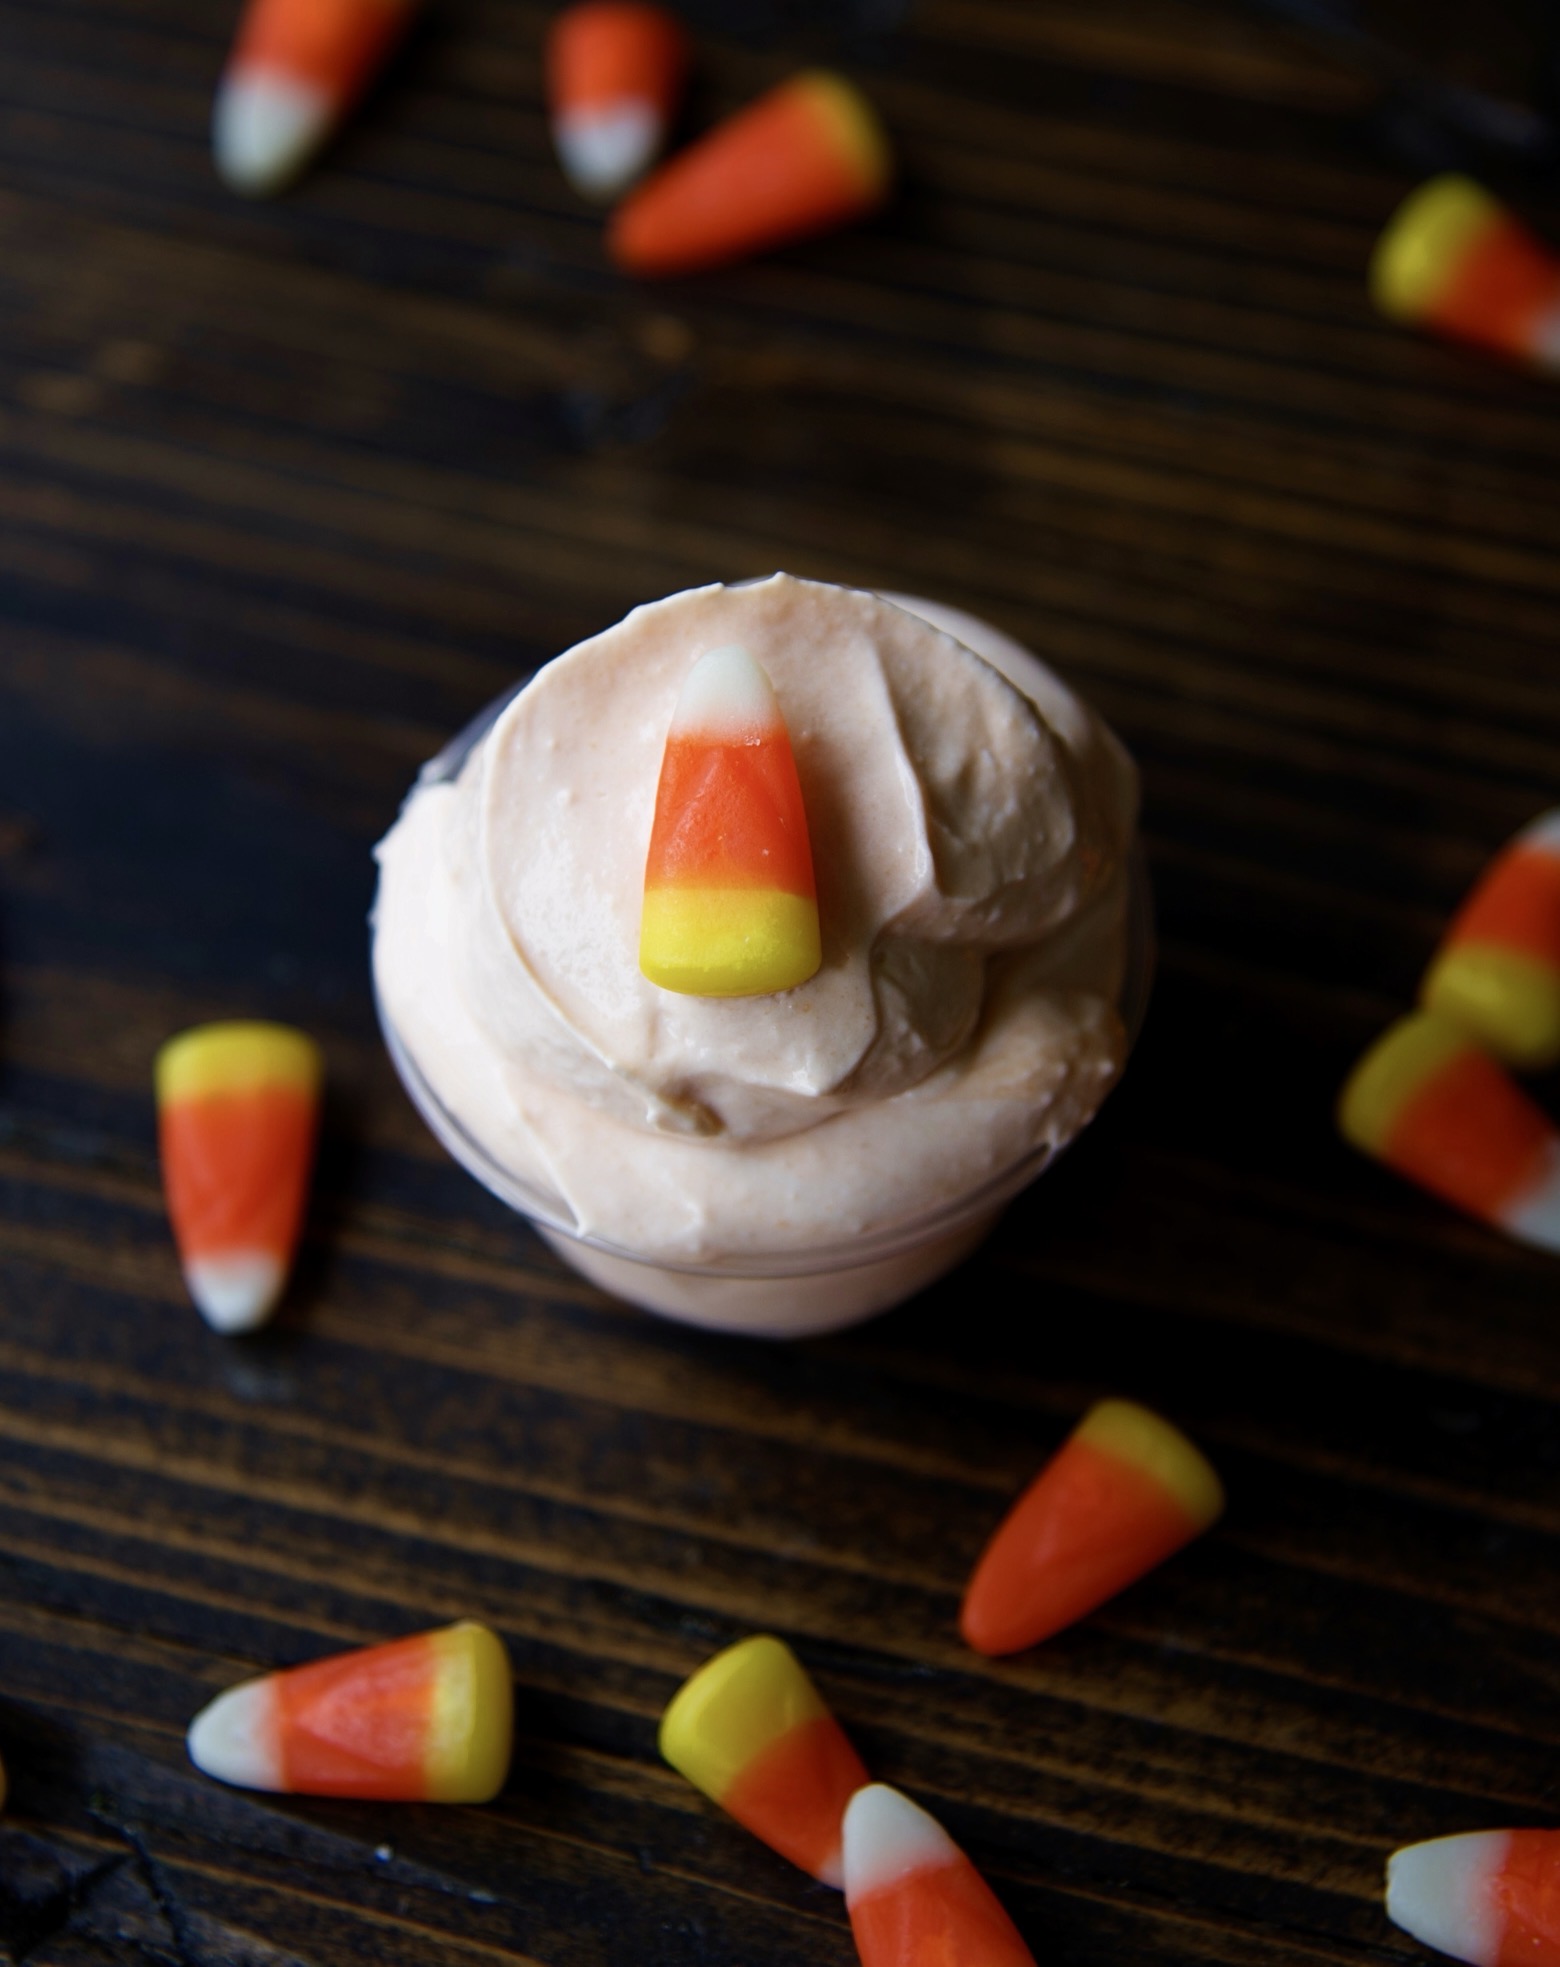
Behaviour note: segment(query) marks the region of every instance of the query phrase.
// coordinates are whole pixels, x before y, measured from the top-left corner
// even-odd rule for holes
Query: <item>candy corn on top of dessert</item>
[[[1517,1068],[1539,1070],[1560,1062],[1560,812],[1550,812],[1522,831],[1490,864],[1454,918],[1421,987],[1423,1004],[1463,1025],[1500,1058]]]
[[[709,652],[688,672],[666,741],[646,866],[640,952],[642,974],[663,988],[703,996],[748,996],[790,989],[810,979],[821,963],[820,929],[808,827],[790,739],[768,676],[743,648],[731,647]]]
[[[566,176],[583,196],[602,199],[616,197],[638,178],[659,153],[678,104],[688,59],[687,37],[677,18],[648,0],[582,0],[556,17],[547,45],[548,95],[553,137]]]
[[[482,1624],[465,1623],[325,1659],[242,1684],[217,1697],[192,1723],[187,1741],[191,1758],[205,1773],[237,1786],[280,1792],[410,1801],[483,1802],[495,1795],[505,1779],[512,1746],[512,1679],[503,1642]]]
[[[812,71],[792,79],[692,144],[637,190],[613,217],[608,244],[613,258],[625,271],[646,276],[679,274],[727,263],[850,222],[875,209],[887,195],[892,176],[891,152],[876,113],[852,83],[829,71]]]
[[[1397,211],[1378,242],[1370,269],[1370,287],[1378,308],[1390,317],[1524,359],[1545,362],[1560,352],[1560,262],[1497,200],[1470,179],[1451,174],[1435,178],[1412,194]]]
[[[1396,1022],[1362,1057],[1345,1085],[1339,1104],[1339,1128],[1351,1143],[1447,1201],[1521,1239],[1553,1247],[1560,1239],[1560,1147],[1549,1119],[1460,1025],[1433,1012],[1416,1012]]]
[[[214,118],[214,148],[219,171],[232,190],[261,196],[280,189],[301,169],[370,80],[414,10],[417,0],[249,0],[232,55],[220,86]]]
[[[758,1635],[719,1653],[684,1684],[663,1715],[659,1740],[661,1755],[693,1784],[776,1851],[826,1884],[841,1884],[841,1824],[847,1801],[869,1778],[858,1757],[792,1651],[779,1639]]]
[[[1207,1529],[1223,1510],[1223,1486],[1199,1450],[1168,1422],[1135,1403],[1111,1398],[1096,1405],[1012,1509],[989,1543],[969,1584],[961,1615],[962,1635],[979,1651],[997,1656],[1035,1644],[1094,1609]]]
[[[1388,1865],[1387,1912],[1394,1922],[1426,1945],[1476,1967],[1556,1967],[1560,1960],[1560,1830],[1497,1830],[1448,1836],[1407,1847],[1395,1853]]]
[[[889,1786],[876,1784],[858,1791],[846,1811],[844,1834],[845,1889],[850,1920],[863,1967],[1034,1967],[1034,1958],[993,1893],[966,1856],[930,1815]]]
[[[169,1041],[158,1054],[155,1071],[162,1170],[169,1213],[190,1293],[209,1322],[223,1331],[244,1330],[264,1320],[281,1295],[300,1232],[316,1135],[322,1073],[320,1050],[305,1033],[260,1021],[200,1026]]]

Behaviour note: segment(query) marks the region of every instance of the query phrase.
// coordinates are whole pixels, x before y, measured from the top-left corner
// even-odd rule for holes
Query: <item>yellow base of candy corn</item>
[[[1198,1449],[1176,1428],[1146,1408],[1125,1400],[1109,1399],[1097,1403],[1076,1430],[1073,1438],[1124,1461],[1156,1481],[1174,1497],[1190,1519],[1205,1529],[1222,1514],[1226,1498],[1218,1476]]]
[[[1369,290],[1378,309],[1392,319],[1411,323],[1422,318],[1443,292],[1461,254],[1483,228],[1500,216],[1501,209],[1494,199],[1471,179],[1455,174],[1445,174],[1420,187],[1401,204],[1377,243],[1369,268]]]
[[[511,1757],[513,1692],[510,1664],[502,1642],[486,1627],[469,1621],[428,1635],[438,1658],[434,1707],[430,1719],[426,1766],[430,1801],[482,1803],[493,1799],[504,1783]]]
[[[706,1795],[719,1802],[755,1757],[791,1730],[828,1712],[791,1650],[775,1637],[762,1635],[737,1643],[712,1659],[684,1684],[664,1713],[657,1742],[663,1758]]]
[[[1427,1009],[1453,1019],[1481,1039],[1488,1050],[1518,1069],[1541,1070],[1560,1062],[1560,979],[1549,965],[1515,951],[1469,943],[1448,950],[1433,963],[1422,985],[1421,1000]]]
[[[1343,1088],[1338,1107],[1338,1123],[1346,1141],[1367,1154],[1379,1157],[1406,1103],[1454,1059],[1470,1048],[1470,1040],[1458,1026],[1427,1011],[1408,1015],[1390,1027],[1362,1057]]]
[[[813,899],[771,889],[662,886],[646,889],[641,926],[640,970],[659,987],[684,994],[725,997],[774,993],[797,987],[815,974],[822,960],[817,905]]]
[[[162,1103],[249,1091],[262,1086],[295,1086],[305,1092],[314,1092],[323,1077],[321,1055],[314,1041],[295,1028],[261,1021],[237,1021],[198,1026],[171,1039],[160,1049],[154,1066],[157,1096]]]

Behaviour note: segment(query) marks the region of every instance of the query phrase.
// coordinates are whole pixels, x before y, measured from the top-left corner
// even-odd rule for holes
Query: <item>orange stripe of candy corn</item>
[[[548,95],[554,141],[564,173],[583,196],[604,200],[616,197],[640,177],[661,150],[679,99],[687,63],[687,36],[676,18],[646,0],[585,0],[558,16],[550,33],[547,52]]]
[[[845,1885],[848,1910],[862,1967],[1034,1967],[1034,1958],[999,1902],[966,1856],[929,1815],[886,1784],[861,1789],[847,1808],[844,1830]]]
[[[887,195],[892,173],[889,145],[875,113],[854,85],[831,73],[818,71],[800,75],[729,119],[660,170],[619,209],[609,229],[609,252],[623,270],[646,277],[684,273],[741,259],[860,218],[877,207]]]
[[[1418,1012],[1398,1021],[1365,1053],[1346,1084],[1339,1103],[1339,1123],[1345,1139],[1448,1202],[1525,1240],[1553,1247],[1560,1238],[1560,1203],[1556,1197],[1557,1139],[1548,1119],[1458,1025],[1432,1012]]]
[[[1430,327],[1440,333],[1525,359],[1551,363],[1560,351],[1560,262],[1493,197],[1467,178],[1448,173],[1422,186],[1404,202],[1384,232],[1372,260],[1371,285],[1378,306],[1393,318]]]
[[[1550,813],[1523,831],[1493,860],[1453,920],[1425,978],[1420,997],[1425,1006],[1461,1023],[1506,1063],[1537,1071],[1560,1061],[1560,813]]]
[[[298,1241],[314,1148],[322,1067],[318,1049],[304,1033],[256,1021],[201,1026],[167,1042],[156,1061],[160,1146],[166,1200],[187,1281],[200,1309],[219,1329],[242,1330],[267,1316],[279,1297]]]
[[[663,1715],[658,1742],[663,1757],[693,1784],[777,1852],[826,1884],[841,1884],[841,1825],[846,1803],[869,1779],[857,1755],[791,1650],[776,1638],[758,1635],[718,1654],[684,1684]]]
[[[689,994],[728,996],[763,994],[793,988],[814,975],[821,961],[820,931],[807,818],[789,737],[767,675],[744,649],[731,647],[710,652],[695,664],[685,680],[665,747],[646,865],[640,956],[642,974],[661,987]]]
[[[235,1785],[279,1792],[407,1801],[488,1801],[504,1783],[512,1746],[512,1680],[506,1652],[497,1636],[480,1624],[465,1622],[449,1628],[335,1656],[248,1682],[217,1697],[192,1723],[187,1741],[191,1758],[205,1773]]]
[[[1095,1406],[998,1527],[970,1580],[961,1614],[961,1632],[972,1648],[992,1656],[1017,1651],[1050,1636],[1094,1609],[1195,1538],[1221,1514],[1224,1500],[1220,1481],[1198,1450],[1169,1423],[1134,1403],[1108,1399]]]
[[[1410,1846],[1394,1853],[1388,1864],[1387,1911],[1395,1923],[1428,1945],[1479,1967],[1560,1967],[1560,1831],[1504,1830],[1458,1834]]]

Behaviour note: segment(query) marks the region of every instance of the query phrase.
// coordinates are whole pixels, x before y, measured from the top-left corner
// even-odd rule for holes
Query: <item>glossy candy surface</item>
[[[582,196],[603,200],[617,197],[642,175],[662,148],[681,95],[688,57],[686,33],[675,17],[647,0],[584,0],[557,16],[549,36],[547,52],[548,97],[554,142],[566,177]]]
[[[857,1755],[791,1650],[776,1638],[758,1635],[719,1653],[686,1682],[665,1711],[658,1740],[662,1756],[694,1785],[775,1850],[824,1883],[838,1886],[842,1883],[841,1826],[846,1803],[869,1779]]]
[[[847,1905],[862,1967],[1034,1967],[1034,1958],[993,1893],[970,1862],[931,1816],[887,1785],[871,1785],[854,1796],[845,1816],[844,1857]]]
[[[1386,227],[1371,262],[1370,285],[1376,304],[1388,317],[1545,367],[1560,363],[1560,261],[1490,194],[1466,177],[1449,173],[1427,182],[1406,200]]]
[[[256,1021],[200,1026],[169,1041],[158,1054],[155,1069],[161,1159],[167,1205],[188,1288],[207,1322],[223,1332],[247,1331],[265,1320],[281,1297],[300,1232],[314,1150],[323,1068],[318,1046],[302,1032]]]
[[[1502,1060],[1520,1069],[1541,1070],[1560,1062],[1560,812],[1550,812],[1519,833],[1490,864],[1454,918],[1421,987],[1424,1006],[1462,1024]]]
[[[981,1558],[968,1587],[960,1619],[962,1635],[977,1651],[996,1656],[1031,1646],[1088,1613],[1191,1541],[1217,1518],[1225,1503],[1219,1479],[1198,1450],[1173,1426],[1136,1404],[1113,1399],[1097,1403],[1004,1519]]]
[[[1391,1856],[1387,1878],[1387,1912],[1394,1922],[1423,1943],[1475,1967],[1560,1967],[1560,1830],[1507,1830],[1454,1835],[1406,1847]]]
[[[821,959],[819,922],[808,828],[790,740],[768,676],[744,650],[731,647],[712,651],[696,663],[685,681],[666,742],[646,866],[640,954],[642,974],[663,988],[687,994],[721,996],[766,994],[798,986],[817,972]]]
[[[300,172],[373,77],[412,15],[418,0],[249,0],[231,58],[220,83],[214,116],[214,153],[218,171],[230,188],[245,195],[264,196],[280,190]]]
[[[1548,1118],[1461,1026],[1433,1012],[1417,1012],[1396,1022],[1359,1061],[1345,1086],[1339,1102],[1339,1125],[1350,1143],[1458,1207],[1520,1240],[1560,1249],[1560,1142]]]
[[[410,1801],[487,1802],[503,1785],[512,1746],[512,1680],[502,1641],[480,1623],[464,1622],[453,1627],[335,1656],[245,1683],[222,1694],[197,1716],[188,1733],[189,1757],[207,1774],[236,1786],[279,1792]]]
[[[875,209],[887,195],[892,176],[891,153],[875,112],[855,87],[831,72],[815,71],[798,76],[730,118],[668,163],[626,201],[613,218],[608,241],[612,257],[623,270],[642,276],[673,275],[729,263],[850,222]]]

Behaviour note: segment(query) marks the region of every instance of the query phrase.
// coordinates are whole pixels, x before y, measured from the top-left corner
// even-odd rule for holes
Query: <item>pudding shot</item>
[[[388,1046],[413,1099],[445,1146],[579,1269],[618,1297],[697,1323],[780,1336],[847,1325],[910,1295],[969,1253],[1015,1193],[1088,1123],[1121,1071],[1148,969],[1146,906],[1134,865],[1136,770],[1111,732],[1036,657],[975,619],[935,605],[777,576],[759,583],[691,590],[644,607],[549,664],[423,774],[380,849],[373,974]]]

